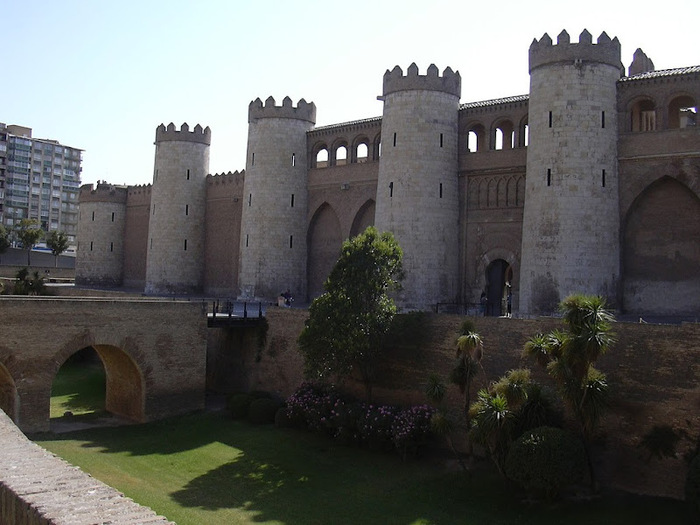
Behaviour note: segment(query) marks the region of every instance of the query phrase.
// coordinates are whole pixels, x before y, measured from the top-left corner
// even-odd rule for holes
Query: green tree
[[[340,381],[355,371],[359,374],[365,386],[367,399],[371,400],[372,387],[376,372],[377,358],[381,351],[383,338],[388,331],[397,309],[388,292],[399,288],[402,277],[402,251],[391,233],[380,233],[373,227],[368,227],[363,233],[343,243],[340,256],[324,285],[325,292],[313,301],[309,310],[309,317],[298,339],[300,350],[304,357],[305,373],[308,379],[327,380],[333,378]]]
[[[615,340],[611,332],[614,316],[605,309],[605,301],[602,297],[578,294],[567,297],[560,305],[567,331],[554,331],[545,335],[539,334],[527,341],[524,348],[524,355],[532,358],[545,367],[548,373],[556,382],[563,401],[568,406],[577,422],[585,447],[591,483],[595,489],[596,481],[590,451],[591,440],[607,405],[608,386],[605,374],[594,368],[595,361],[613,345]]]
[[[55,267],[57,267],[58,256],[62,254],[68,248],[69,244],[68,237],[66,233],[62,231],[54,230],[49,233],[46,241],[47,245],[51,250],[55,258]]]
[[[9,233],[5,227],[0,223],[0,255],[6,252],[10,245]]]
[[[17,229],[17,237],[22,244],[23,248],[27,250],[27,261],[28,266],[31,266],[30,255],[32,249],[41,239],[44,233],[37,219],[21,219],[20,223]]]

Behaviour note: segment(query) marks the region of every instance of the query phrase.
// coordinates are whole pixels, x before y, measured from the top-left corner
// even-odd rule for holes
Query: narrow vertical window
[[[155,172],[154,181],[157,181],[158,177],[158,169],[156,169]]]
[[[393,191],[394,183],[392,182],[390,182],[389,186],[390,194],[390,198],[393,197]]]
[[[443,147],[444,136],[443,133],[440,133],[440,148],[444,148]]]
[[[185,215],[188,216],[189,209],[189,205],[187,203],[185,206]]]
[[[605,187],[606,183],[606,171],[604,168],[602,171],[602,187]]]
[[[547,186],[551,186],[551,169],[547,169]]]
[[[247,248],[249,245],[249,236],[250,235],[246,234],[245,245]]]
[[[397,141],[397,135],[396,131],[393,135],[393,146],[396,147]]]
[[[250,208],[252,201],[252,194],[253,193],[249,194],[248,205]]]
[[[184,239],[184,251],[187,251],[187,239]]]
[[[601,122],[602,128],[605,128],[605,111],[602,111],[601,114]]]
[[[95,219],[95,213],[93,210],[92,215],[92,221],[96,220]]]
[[[296,164],[295,152],[294,154],[293,152],[291,159],[291,164],[293,168]]]
[[[293,248],[293,235],[290,235],[289,240],[289,245],[290,249]]]
[[[90,251],[93,251],[93,241],[91,241],[90,244]]]
[[[150,238],[150,249],[152,249],[153,245],[153,240],[154,239]]]
[[[152,214],[155,215],[156,207],[156,206],[154,203],[153,206]]]
[[[439,198],[442,199],[443,197],[443,185],[441,182],[439,185]]]
[[[292,209],[294,207],[295,195],[293,194],[291,194],[291,205]]]
[[[110,252],[113,252],[113,242],[110,242]]]
[[[112,212],[111,217],[111,221],[114,222],[115,220],[115,212]]]
[[[186,178],[188,180],[190,180],[190,169],[187,169]]]
[[[255,160],[255,155],[254,151],[251,155],[251,166],[254,166]]]
[[[548,124],[549,128],[552,128],[552,111],[549,111],[548,120]]]

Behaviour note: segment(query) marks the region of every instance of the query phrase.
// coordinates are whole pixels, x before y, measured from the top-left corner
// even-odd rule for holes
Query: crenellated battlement
[[[183,123],[180,130],[176,129],[175,125],[171,122],[167,127],[162,124],[156,128],[156,144],[160,142],[171,141],[189,142],[200,143],[207,145],[211,145],[211,132],[210,127],[202,128],[198,123],[191,132],[187,123]]]
[[[405,76],[402,70],[398,65],[391,70],[386,71],[383,78],[383,95],[401,91],[423,90],[444,92],[459,97],[461,96],[461,77],[458,71],[454,72],[449,66],[444,70],[441,77],[438,69],[433,63],[429,66],[425,75],[420,75],[418,67],[414,62],[409,67]]]
[[[222,184],[227,183],[240,182],[245,176],[245,170],[240,171],[236,170],[235,172],[219,173],[207,175],[207,183],[211,185],[212,184]]]
[[[79,202],[107,202],[122,203],[126,202],[127,194],[127,187],[110,184],[104,181],[98,181],[96,187],[91,184],[85,184],[80,187],[79,194]]]
[[[621,45],[616,36],[613,40],[604,32],[598,37],[597,42],[593,43],[591,34],[585,29],[580,34],[578,43],[572,43],[569,34],[564,30],[558,35],[556,44],[553,43],[551,38],[546,32],[540,40],[534,39],[529,48],[529,72],[539,67],[556,63],[572,63],[576,65],[582,65],[587,62],[608,64],[619,69],[622,75],[624,70],[621,60]]]
[[[265,101],[264,106],[261,99],[257,98],[249,104],[249,123],[255,120],[265,118],[284,118],[302,120],[315,124],[316,118],[316,105],[312,102],[308,103],[303,98],[299,100],[297,107],[293,106],[292,100],[288,96],[284,98],[281,106],[276,106],[274,97],[270,96]]]

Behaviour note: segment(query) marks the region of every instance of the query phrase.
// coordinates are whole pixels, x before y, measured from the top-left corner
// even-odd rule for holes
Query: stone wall
[[[116,490],[99,481],[28,440],[1,409],[0,412],[0,513],[0,522],[4,525],[53,525],[109,523],[114,524],[164,524],[173,523],[148,508],[137,504]]]
[[[682,455],[693,447],[700,434],[700,324],[664,325],[616,323],[615,330],[618,341],[613,349],[598,362],[597,367],[607,374],[612,396],[610,410],[605,418],[595,446],[594,456],[601,480],[606,485],[638,493],[682,498],[686,466]],[[255,329],[241,335],[223,330],[209,331],[209,371],[216,364],[217,383],[211,376],[209,386],[227,391],[265,390],[286,398],[303,382],[303,362],[297,349],[296,341],[308,313],[304,310],[270,308],[268,312],[269,328],[265,343],[260,346]],[[446,378],[453,364],[456,338],[463,316],[426,314],[426,342],[418,349],[398,348],[390,351],[381,366],[380,377],[373,391],[374,401],[390,403],[426,403],[423,389],[429,374],[434,373]],[[477,329],[485,341],[484,374],[477,378],[475,389],[483,387],[511,369],[524,366],[532,368],[536,378],[545,385],[554,386],[549,378],[532,363],[521,359],[522,348],[527,339],[536,333],[562,327],[558,320],[549,318],[529,319],[477,318]],[[648,450],[641,446],[642,438],[657,425],[669,425],[681,437],[675,458],[651,458]],[[457,388],[449,388],[449,404],[458,409],[462,402]],[[350,380],[345,387],[360,398],[364,392],[362,385]]]

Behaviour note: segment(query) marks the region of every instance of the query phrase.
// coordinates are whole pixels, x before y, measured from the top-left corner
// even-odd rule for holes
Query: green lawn
[[[204,413],[142,425],[84,430],[58,435],[46,434],[34,437],[39,444],[136,500],[182,525],[221,524],[469,524],[487,525],[510,524],[605,524],[688,523],[682,503],[664,499],[642,498],[613,494],[589,501],[546,504],[524,504],[516,492],[495,476],[486,462],[468,475],[452,467],[444,457],[428,457],[403,463],[397,455],[384,455],[338,445],[322,437],[296,430],[252,425],[231,420],[222,413]],[[72,400],[78,405],[79,392]]]
[[[97,354],[91,349],[86,349],[70,357],[67,362],[62,365],[52,385],[52,394],[50,408],[50,415],[52,419],[59,418],[66,420],[77,420],[92,419],[106,415],[104,410],[105,402],[105,373],[104,368]],[[73,415],[65,415],[68,411]]]

